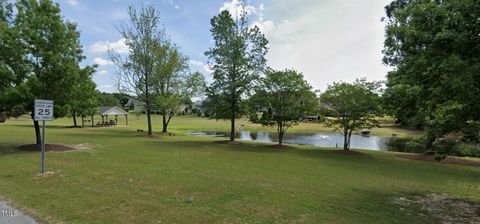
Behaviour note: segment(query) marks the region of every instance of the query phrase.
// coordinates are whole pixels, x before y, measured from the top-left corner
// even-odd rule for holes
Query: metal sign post
[[[53,120],[53,101],[49,100],[39,100],[37,98],[34,102],[34,120],[37,121],[42,121],[41,151],[41,173],[43,174],[45,171],[45,121],[48,120]]]

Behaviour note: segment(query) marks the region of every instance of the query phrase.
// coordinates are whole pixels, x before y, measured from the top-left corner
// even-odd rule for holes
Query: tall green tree
[[[7,115],[15,116],[24,112],[25,104],[28,92],[24,83],[29,70],[28,62],[26,59],[26,51],[21,41],[19,34],[19,30],[15,26],[14,21],[15,17],[13,12],[14,4],[6,1],[7,0],[0,0],[0,81],[0,109],[0,113],[7,113]]]
[[[385,92],[385,105],[402,123],[414,126],[421,126],[426,128],[426,150],[431,150],[434,142],[437,138],[451,132],[461,130],[467,125],[468,121],[478,121],[480,117],[479,111],[480,107],[480,77],[477,73],[480,69],[480,20],[480,3],[476,0],[455,0],[433,1],[407,0],[396,0],[386,6],[387,20],[384,53],[384,62],[395,69],[387,75],[387,88]]]
[[[70,116],[72,116],[74,125],[76,128],[77,124],[77,117],[79,116],[83,118],[88,116],[89,117],[93,116],[96,112],[98,107],[98,97],[98,93],[95,82],[93,82],[92,77],[95,72],[95,67],[88,67],[81,69],[78,73],[77,79],[72,89],[70,100]]]
[[[155,71],[156,81],[155,85],[156,99],[156,105],[159,109],[162,116],[162,132],[168,132],[168,126],[182,100],[178,94],[184,77],[183,75],[188,68],[187,57],[182,54],[176,46],[167,41],[166,41],[155,49]]]
[[[147,121],[148,135],[152,135],[152,129],[151,112],[155,102],[155,85],[157,82],[155,72],[156,55],[157,51],[166,40],[165,32],[160,23],[158,13],[153,6],[144,6],[138,11],[131,5],[128,10],[130,18],[130,22],[119,29],[120,33],[125,40],[128,51],[126,56],[112,52],[110,54],[111,58],[117,66],[118,70],[117,76],[121,92],[134,94],[139,101],[145,103],[145,109],[147,116]]]
[[[233,19],[231,14],[226,9],[211,19],[211,31],[214,42],[214,47],[210,48],[205,54],[211,60],[210,64],[213,70],[213,75],[214,81],[207,90],[209,110],[216,119],[230,119],[231,124],[230,137],[230,141],[233,142],[235,134],[235,119],[241,116],[245,110],[244,110],[242,102],[254,82],[258,78],[258,74],[264,70],[266,61],[265,56],[268,50],[268,42],[257,26],[249,26],[247,13],[244,5],[239,18]]]
[[[194,96],[198,96],[204,92],[205,87],[206,83],[203,74],[197,72],[192,73],[184,74],[179,74],[178,77],[169,80],[167,86],[163,93],[157,95],[157,99],[156,104],[160,110],[162,114],[163,118],[163,128],[162,132],[168,132],[168,126],[172,118],[176,115],[181,112],[180,109],[181,105],[185,105],[189,103]]]
[[[380,97],[377,91],[379,87],[379,84],[374,82],[368,82],[362,78],[353,83],[339,82],[329,86],[326,91],[321,94],[321,102],[326,106],[323,108],[336,116],[325,121],[328,126],[334,127],[341,131],[344,137],[344,150],[349,150],[351,141],[351,136],[353,132],[361,129],[374,127],[376,124],[375,116],[380,112]]]
[[[252,101],[256,108],[267,108],[268,110],[267,114],[263,115],[259,122],[264,125],[269,126],[276,127],[278,136],[278,144],[282,146],[285,132],[291,127],[298,124],[300,120],[306,118],[311,113],[315,113],[318,109],[318,101],[315,94],[312,90],[312,88],[304,78],[302,74],[294,70],[289,70],[287,69],[283,71],[268,71],[265,76],[261,79],[261,83],[256,89],[255,94],[250,100]]]
[[[59,5],[49,0],[18,0],[15,4],[16,8],[16,12],[13,24],[16,29],[18,41],[21,45],[20,51],[24,51],[24,56],[27,66],[23,66],[27,71],[23,75],[18,74],[16,79],[27,77],[24,83],[18,85],[16,89],[24,92],[21,94],[23,102],[17,103],[24,106],[24,111],[31,111],[33,116],[33,99],[37,98],[54,100],[55,104],[54,117],[60,117],[65,116],[69,110],[69,102],[72,88],[77,78],[77,72],[79,69],[79,64],[84,58],[79,40],[79,33],[76,29],[76,24],[67,21],[62,17]],[[40,134],[38,121],[34,121],[37,145],[40,143]]]

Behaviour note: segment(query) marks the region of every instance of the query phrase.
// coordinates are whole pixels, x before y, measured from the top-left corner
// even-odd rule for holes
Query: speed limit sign
[[[53,101],[49,100],[40,100],[36,99],[34,102],[34,120],[38,121],[53,120]]]
[[[44,174],[45,172],[45,121],[49,120],[53,120],[53,101],[51,100],[43,100],[35,99],[34,104],[34,120],[37,121],[42,121],[42,125],[41,148],[41,169],[41,173]]]

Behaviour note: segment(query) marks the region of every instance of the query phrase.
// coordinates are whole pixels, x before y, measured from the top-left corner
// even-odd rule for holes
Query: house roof
[[[99,111],[101,115],[128,115],[128,112],[127,112],[119,107],[117,106],[101,106],[103,107],[99,107]]]

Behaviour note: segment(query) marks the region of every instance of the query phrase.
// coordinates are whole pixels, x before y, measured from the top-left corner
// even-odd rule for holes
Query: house
[[[129,99],[126,105],[130,110],[138,111],[144,113],[146,112],[145,107],[146,107],[146,103],[139,100],[135,98],[131,97],[129,97]],[[151,114],[155,113],[159,114],[160,112],[159,108],[157,106],[153,105],[152,104]]]
[[[139,111],[143,113],[145,113],[145,108],[146,104],[143,102],[135,98],[131,97],[130,97],[126,105],[126,107],[130,109],[130,110]],[[178,109],[179,109],[179,112],[183,114],[186,114],[191,112],[191,106],[187,104],[181,104]],[[152,109],[151,111],[152,115],[153,113],[160,114],[160,110],[157,105],[152,105]]]

